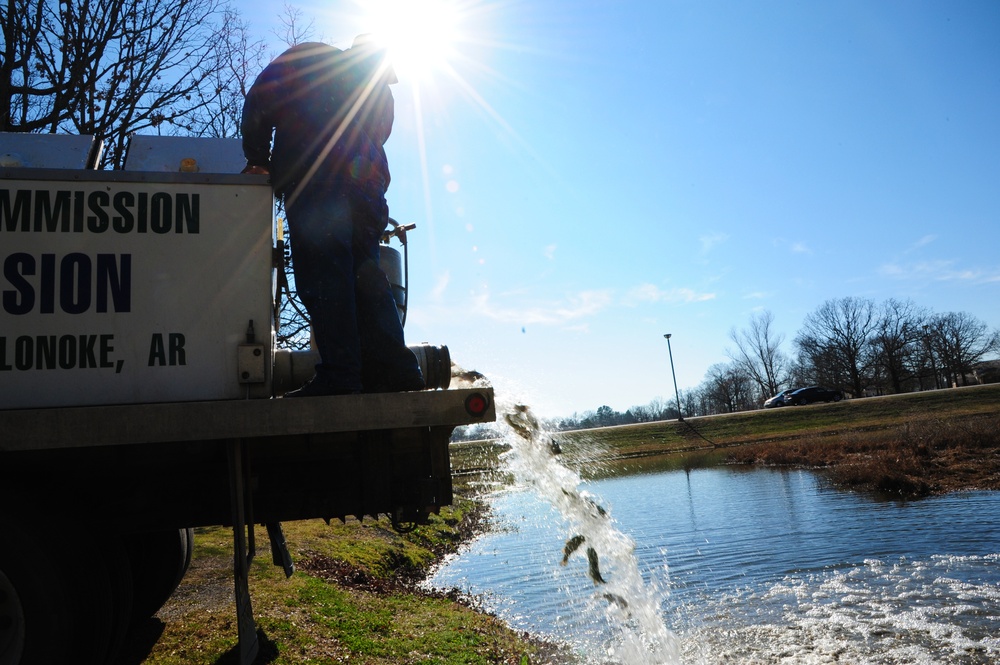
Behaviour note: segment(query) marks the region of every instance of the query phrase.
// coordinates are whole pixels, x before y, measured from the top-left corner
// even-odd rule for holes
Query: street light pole
[[[677,388],[676,376],[674,368],[674,364],[672,356],[672,351],[670,343],[672,334],[668,333],[663,336],[667,340],[668,346],[668,352],[670,359],[671,370],[675,392],[675,397],[677,402],[678,418],[679,422],[683,420],[681,412],[681,405],[679,397],[679,392]]]

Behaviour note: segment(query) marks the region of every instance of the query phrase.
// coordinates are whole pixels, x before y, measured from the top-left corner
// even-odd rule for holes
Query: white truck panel
[[[38,179],[26,170],[24,179],[0,179],[0,408],[22,408],[214,400],[269,396],[268,384],[239,382],[238,346],[245,341],[250,320],[263,347],[266,380],[271,377],[272,191],[265,178],[233,175],[213,182],[195,174],[171,174],[154,183],[147,174],[131,179],[95,172],[72,179],[55,180],[40,171]]]

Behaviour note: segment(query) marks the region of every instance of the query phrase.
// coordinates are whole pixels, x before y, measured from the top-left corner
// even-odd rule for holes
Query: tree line
[[[973,315],[963,312],[934,313],[908,300],[889,299],[880,303],[868,298],[846,297],[827,301],[807,316],[791,343],[792,353],[783,351],[785,336],[774,331],[774,315],[768,310],[753,315],[745,329],[730,329],[729,338],[734,345],[726,350],[728,361],[711,365],[699,386],[679,393],[679,400],[655,399],[645,406],[632,406],[623,413],[606,406],[546,422],[548,428],[561,431],[633,424],[759,409],[765,400],[785,389],[818,385],[842,391],[850,398],[918,391],[1000,381],[1000,361],[986,362],[1000,354],[1000,333]],[[483,438],[487,430],[474,428],[458,433],[457,439]]]
[[[703,381],[694,389],[681,392],[680,401],[684,416],[709,415],[762,408],[763,401],[783,390],[814,385],[840,390],[849,398],[899,393],[1000,381],[1000,369],[984,362],[1000,354],[1000,331],[991,329],[981,320],[966,312],[935,313],[908,300],[889,299],[878,303],[871,298],[845,297],[826,301],[806,317],[791,343],[791,354],[782,349],[786,338],[774,330],[774,315],[768,310],[752,315],[747,328],[729,330],[732,347],[726,349],[728,361],[709,366]],[[667,418],[678,416],[668,405],[664,411]],[[632,409],[627,412],[648,413],[649,409]],[[654,412],[660,402],[652,403]]]
[[[700,389],[705,393],[701,400],[716,412],[742,410],[785,388],[818,385],[841,390],[849,397],[880,395],[987,382],[991,376],[981,376],[982,362],[1000,352],[1000,332],[967,312],[935,313],[908,300],[888,299],[880,303],[868,298],[846,297],[826,301],[808,316],[792,342],[793,354],[788,356],[780,349],[784,338],[773,331],[774,315],[767,311],[752,316],[748,329],[729,331],[735,347],[726,351],[730,362],[711,366]]]

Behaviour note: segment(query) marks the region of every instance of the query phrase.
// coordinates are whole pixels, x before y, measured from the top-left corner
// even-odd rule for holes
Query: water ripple
[[[662,616],[680,639],[684,663],[949,663],[974,665],[1000,662],[1000,519],[1000,492],[970,492],[912,502],[886,502],[828,488],[807,472],[733,472],[724,468],[617,478],[586,484],[583,488],[607,507],[617,529],[632,540],[642,578],[663,592]],[[602,662],[601,649],[607,634],[597,590],[586,578],[584,557],[559,565],[567,524],[557,510],[528,491],[497,494],[492,507],[510,529],[485,535],[435,573],[429,583],[486,595],[488,605],[515,627],[573,644],[588,662]],[[618,662],[641,662],[618,653]]]

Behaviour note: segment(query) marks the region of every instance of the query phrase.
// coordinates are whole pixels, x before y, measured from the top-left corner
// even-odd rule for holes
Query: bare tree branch
[[[874,361],[871,339],[877,324],[875,305],[870,299],[847,297],[827,301],[805,319],[803,327],[795,341],[800,353],[800,364],[810,369],[815,382],[850,392],[855,397],[861,396],[871,380]]]
[[[215,103],[223,91],[209,75],[220,70],[231,27],[225,20],[234,14],[219,0],[94,0],[82,2],[8,0],[1,16],[4,40],[4,59],[0,69],[0,130],[24,132],[67,132],[93,135],[105,141],[105,165],[121,166],[128,138],[133,134],[151,130],[169,133],[198,133],[199,111]]]
[[[761,399],[778,393],[787,377],[788,358],[780,349],[784,336],[775,334],[772,330],[774,316],[769,310],[751,316],[749,329],[738,331],[734,328],[730,331],[729,337],[736,345],[736,351],[727,351],[728,356],[755,382]]]

